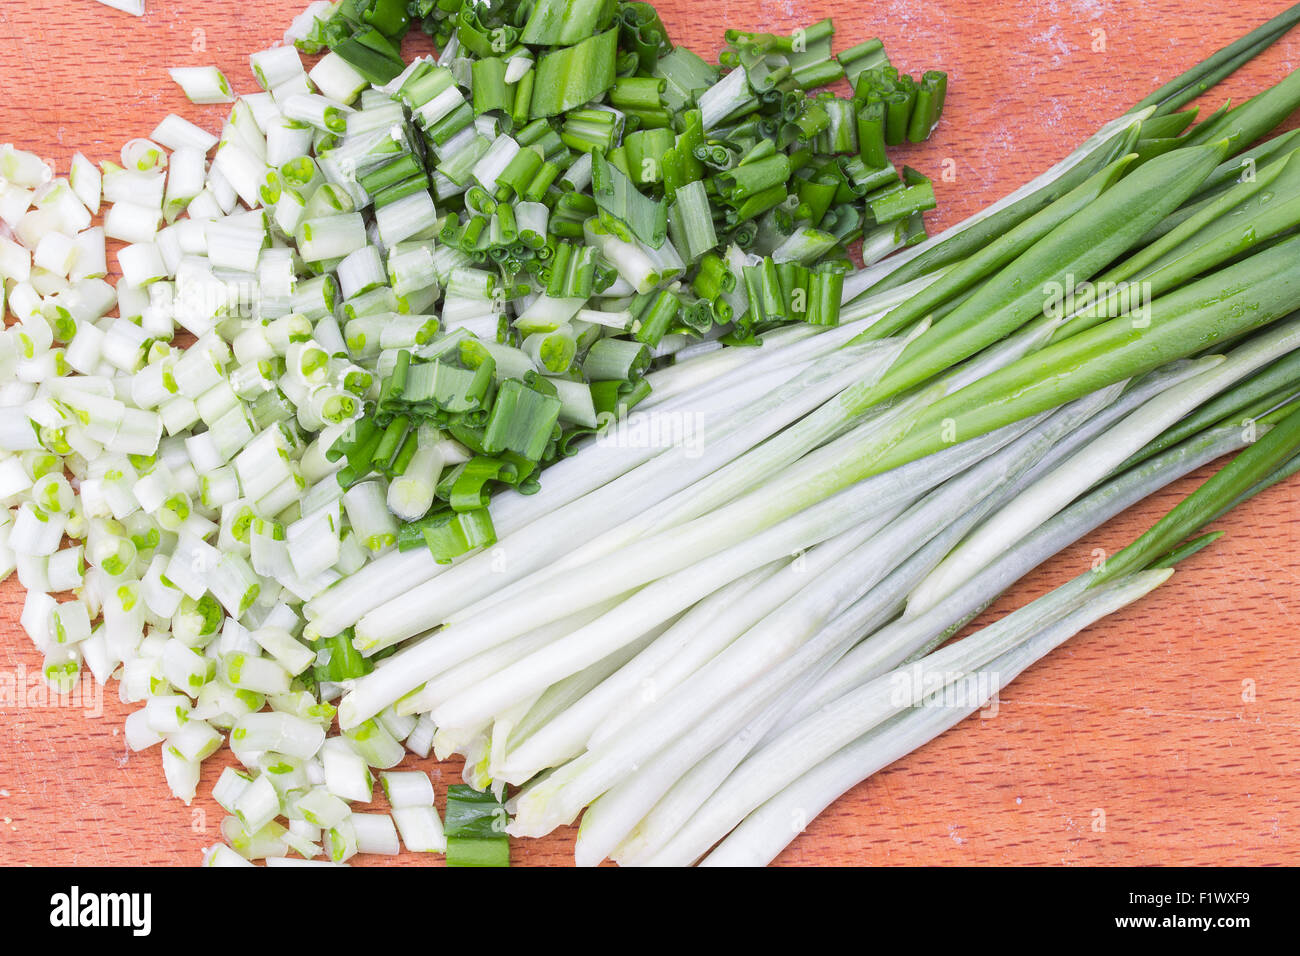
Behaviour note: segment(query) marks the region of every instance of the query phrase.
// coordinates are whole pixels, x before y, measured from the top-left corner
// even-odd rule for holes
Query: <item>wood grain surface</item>
[[[1300,860],[1300,665],[1296,664],[1299,483],[1272,488],[1220,524],[1227,537],[1192,560],[1159,592],[1083,633],[1004,692],[996,717],[977,717],[851,791],[808,827],[779,860],[787,864],[1283,864]],[[1109,118],[1215,49],[1285,8],[1286,1],[1113,0],[808,0],[656,0],[675,41],[711,56],[728,26],[782,32],[830,14],[837,25],[836,50],[873,35],[884,39],[894,63],[914,74],[933,67],[950,71],[950,93],[943,123],[929,144],[903,150],[902,159],[935,177],[941,208],[928,217],[932,230],[955,222],[1044,170]],[[149,0],[147,17],[134,19],[87,0],[0,4],[0,140],[38,151],[65,172],[75,150],[104,161],[172,110],[217,130],[223,108],[191,106],[165,76],[166,66],[217,63],[239,91],[253,91],[247,55],[276,42],[304,0],[267,0],[254,4]],[[228,756],[208,761],[193,808],[168,795],[157,750],[129,755],[119,730],[126,713],[112,686],[101,697],[65,707],[34,699],[0,713],[0,864],[195,864],[201,848],[216,841],[223,811],[206,795]],[[991,620],[1083,570],[1097,548],[1118,549],[1195,486],[1195,476],[1115,520],[1026,578],[983,617]],[[18,680],[38,672],[41,660],[17,625],[23,592],[13,579],[0,586],[0,673]],[[1241,100],[1285,75],[1300,56],[1300,36],[1291,35],[1215,92],[1206,105]],[[539,840],[514,841],[516,865],[570,864],[573,830]],[[432,771],[440,794],[460,776],[456,762],[408,761]],[[392,863],[418,865],[438,862],[406,853]],[[410,54],[427,48],[422,36],[408,41]]]

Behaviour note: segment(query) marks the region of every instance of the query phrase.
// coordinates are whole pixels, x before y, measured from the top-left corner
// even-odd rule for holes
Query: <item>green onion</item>
[[[447,564],[469,552],[495,543],[496,537],[487,509],[480,508],[469,511],[455,512],[445,512],[420,524],[423,539],[435,561],[441,564]]]
[[[544,54],[538,60],[530,115],[534,118],[554,116],[593,100],[612,86],[615,78],[615,56],[619,31],[614,29],[592,35],[584,31],[585,38],[570,46]]]
[[[453,785],[448,788],[444,825],[447,845],[447,866],[509,866],[509,840],[506,833],[507,815],[501,803],[490,794],[478,792],[467,786]]]

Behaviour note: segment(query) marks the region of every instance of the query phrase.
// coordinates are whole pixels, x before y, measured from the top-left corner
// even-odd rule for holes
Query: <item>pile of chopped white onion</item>
[[[391,544],[395,523],[381,482],[363,482],[344,493],[326,452],[377,387],[380,352],[353,362],[333,313],[334,299],[382,287],[391,300],[390,275],[397,258],[427,277],[424,287],[402,289],[405,303],[431,301],[439,292],[431,243],[384,241],[371,217],[349,210],[322,219],[313,241],[331,249],[301,250],[287,204],[266,202],[267,171],[313,150],[312,111],[341,110],[357,117],[388,99],[333,54],[307,74],[292,44],[251,57],[263,92],[236,98],[213,67],[173,72],[195,102],[235,101],[219,138],[174,114],[99,167],[78,152],[65,179],[35,154],[0,144],[0,310],[11,324],[0,335],[0,580],[14,571],[27,591],[20,625],[43,656],[46,679],[66,693],[80,680],[118,681],[122,700],[140,706],[126,721],[126,743],[136,752],[159,746],[169,788],[187,804],[194,798],[202,764],[227,741],[244,769],[224,769],[213,795],[230,814],[220,827],[229,844],[209,850],[208,863],[343,861],[356,853],[398,853],[398,832],[408,849],[440,853],[446,847],[427,774],[384,774],[393,814],[352,812],[373,799],[373,770],[394,767],[408,751],[427,757],[434,731],[430,721],[386,713],[357,731],[327,739],[339,687],[321,682],[314,693],[293,679],[321,661],[302,639],[302,604]],[[121,281],[110,284],[106,241],[116,240]],[[308,278],[303,264],[343,258]]]

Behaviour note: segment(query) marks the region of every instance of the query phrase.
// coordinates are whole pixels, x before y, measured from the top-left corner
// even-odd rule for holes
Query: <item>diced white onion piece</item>
[[[162,751],[162,761],[164,774],[171,792],[187,806],[191,803],[196,793],[200,774],[200,765],[198,761],[186,759],[172,747],[166,745]]]
[[[218,843],[204,851],[203,866],[208,867],[251,867],[255,865],[249,860],[241,856],[224,843]],[[137,2],[142,4],[144,0],[114,0],[114,2]]]
[[[31,251],[25,248],[18,243],[4,236],[0,236],[0,283],[8,280],[17,283],[26,283],[30,277],[33,259]]]
[[[400,853],[400,847],[397,830],[392,818],[386,813],[353,813],[350,818],[356,837],[357,852],[387,855],[396,855]]]
[[[213,786],[212,795],[215,801],[224,809],[231,813],[235,813],[234,806],[239,797],[251,783],[251,777],[231,767],[225,767]]]
[[[437,215],[433,198],[426,190],[420,190],[384,206],[376,211],[376,223],[381,238],[385,245],[391,247],[429,229],[437,222]]]
[[[495,192],[498,177],[520,151],[520,147],[514,139],[506,134],[496,138],[483,156],[473,167],[472,174],[481,186],[490,194]]]
[[[325,775],[325,787],[332,794],[344,800],[359,802],[370,802],[373,792],[373,778],[365,761],[343,737],[335,737],[327,739],[320,751]]]
[[[516,54],[507,63],[507,68],[505,76],[505,81],[508,85],[516,83],[523,78],[534,65],[532,56]]]
[[[193,401],[185,396],[178,396],[160,406],[158,410],[162,420],[164,428],[168,435],[178,435],[200,420]]]
[[[237,721],[231,735],[232,742],[238,741],[245,750],[271,751],[302,759],[310,758],[320,750],[325,740],[325,731],[319,724],[282,712],[265,712],[246,715]]]
[[[237,688],[258,693],[283,693],[289,690],[291,676],[274,660],[252,656],[242,652],[235,652],[224,656],[222,663],[222,672],[224,679]]]
[[[250,65],[255,76],[262,89],[268,91],[286,81],[301,75],[305,72],[297,50],[291,44],[264,50],[254,53],[250,56]]]
[[[161,743],[165,739],[165,735],[158,733],[149,725],[147,710],[141,709],[131,713],[124,722],[124,736],[128,748],[133,751],[138,752]]]
[[[168,619],[175,614],[184,595],[182,591],[165,581],[165,568],[168,560],[166,556],[157,553],[152,560],[148,569],[141,582],[141,594],[151,613],[159,618]]]
[[[102,176],[99,169],[79,151],[74,156],[70,166],[69,183],[73,191],[92,214],[99,214],[102,195]]]
[[[101,348],[101,353],[104,360],[122,372],[134,373],[142,363],[144,346],[147,340],[147,334],[127,318],[118,318],[109,324]]]
[[[182,89],[191,102],[198,104],[218,104],[234,102],[235,98],[230,86],[223,74],[214,65],[204,67],[181,67],[168,69],[170,76]]]
[[[186,211],[191,220],[207,220],[220,218],[224,212],[210,188],[205,188],[190,203]]]
[[[33,266],[66,277],[76,263],[77,247],[74,239],[61,233],[48,233],[40,241],[33,254]]]
[[[57,550],[62,538],[67,520],[62,514],[50,514],[39,510],[30,503],[24,503],[17,511],[9,536],[8,546],[18,555],[49,556]]]
[[[220,733],[205,721],[191,717],[178,731],[167,738],[167,745],[181,757],[196,764],[215,753],[221,746],[223,739]]]
[[[197,399],[207,391],[222,381],[220,370],[210,354],[201,349],[191,347],[176,362],[175,379],[181,394],[192,399]]]
[[[340,864],[349,859],[357,853],[357,837],[352,822],[352,815],[345,819],[328,831],[326,841],[327,852],[332,861]]]
[[[51,633],[52,613],[57,603],[53,597],[42,591],[29,589],[25,595],[23,609],[20,615],[20,625],[36,647],[43,650],[51,643]]]
[[[249,272],[255,272],[267,237],[260,218],[252,222],[241,218],[206,222],[205,233],[209,259],[214,267]]]
[[[247,106],[258,128],[265,134],[271,125],[283,119],[272,92],[263,91],[258,93],[248,94],[241,97],[241,101]],[[309,86],[307,92],[312,92]]]
[[[169,163],[168,156],[159,144],[145,138],[134,138],[126,142],[121,149],[121,159],[125,169],[146,172],[166,169]]]
[[[8,144],[2,144],[0,148],[0,178],[15,186],[34,188],[48,183],[53,177],[53,170],[34,153],[19,150]]]
[[[184,146],[177,149],[173,155],[167,181],[164,203],[164,217],[169,223],[174,221],[205,187],[207,169],[204,151],[196,147]]]
[[[172,113],[163,119],[155,128],[150,137],[159,144],[175,151],[185,148],[197,149],[205,155],[218,143],[218,137],[177,114]]]
[[[335,827],[350,815],[350,809],[347,803],[323,787],[318,787],[309,791],[297,800],[296,809],[306,820],[314,825],[325,828]]]
[[[331,52],[325,55],[309,73],[309,77],[322,94],[343,104],[351,104],[370,83],[343,59],[335,53]]]
[[[88,639],[79,646],[84,661],[96,683],[102,687],[112,677],[118,662],[108,648],[105,631],[102,627],[97,627]]]
[[[120,240],[129,243],[140,243],[151,242],[158,229],[161,216],[161,210],[131,202],[123,201],[113,204],[105,214],[103,220],[104,233],[107,238]]]
[[[216,183],[225,182],[243,202],[251,208],[258,206],[260,201],[259,191],[266,174],[266,162],[241,143],[229,140],[221,143],[218,147],[210,174],[210,187]],[[232,206],[222,205],[223,212],[230,213]],[[220,193],[215,194],[220,204]],[[217,175],[224,179],[216,180]]]
[[[91,627],[89,615],[85,605],[78,601],[59,603],[52,612],[51,627],[52,640],[57,644],[64,645],[76,644],[87,639],[90,635]]]
[[[307,155],[311,148],[313,137],[313,130],[278,114],[267,129],[267,153],[266,160],[268,165],[277,169],[287,162],[300,156]]]
[[[8,500],[32,487],[32,481],[22,463],[21,459],[15,456],[0,457],[0,501]],[[8,530],[12,523],[12,518],[6,508],[0,511],[0,522],[3,522],[5,541],[8,541]]]
[[[410,852],[446,853],[446,839],[441,819],[433,806],[411,806],[393,809],[392,818],[400,834],[402,843]]]
[[[145,0],[98,0],[99,3],[109,7],[134,16],[141,17],[145,14]]]
[[[451,85],[437,94],[415,111],[416,118],[422,125],[428,128],[447,116],[461,105],[466,100],[458,87]]]
[[[234,105],[222,132],[221,140],[233,140],[240,143],[260,159],[265,160],[265,138],[255,112],[247,98],[240,97]]]
[[[182,694],[161,694],[149,697],[145,707],[146,717],[149,725],[153,730],[165,734],[170,734],[178,731],[185,721],[189,719],[189,714],[192,709],[192,703]]]
[[[394,809],[434,805],[434,788],[429,775],[421,771],[388,771],[380,774],[382,785],[390,806]]]
[[[180,534],[175,549],[169,560],[165,576],[190,597],[197,600],[207,592],[207,577],[216,567],[220,559],[220,554],[209,544],[188,534]]]
[[[74,238],[77,249],[76,260],[69,274],[69,278],[76,283],[89,279],[103,279],[107,274],[107,257],[105,233],[103,227],[96,226],[78,233]]]
[[[346,130],[347,115],[352,112],[350,108],[326,95],[307,93],[301,93],[284,98],[280,104],[283,115],[288,119],[308,125],[323,132],[341,133]]]
[[[167,276],[167,269],[156,244],[152,242],[129,244],[118,251],[118,262],[121,269],[123,280],[130,285],[143,288]]]
[[[58,592],[69,591],[81,586],[84,579],[83,547],[79,545],[62,549],[49,556],[46,568],[47,580],[52,591]]]
[[[316,262],[341,258],[366,246],[368,242],[364,219],[360,213],[350,213],[313,219],[303,222],[297,234],[299,253],[305,262]]]
[[[106,164],[103,176],[103,200],[110,203],[129,202],[148,207],[152,209],[161,210],[165,192],[166,172],[159,170],[146,171],[130,170]]]
[[[55,210],[35,208],[28,211],[14,226],[13,231],[18,241],[29,249],[35,249],[48,233],[63,231],[63,224]]]
[[[306,39],[317,23],[327,21],[331,15],[335,5],[327,0],[316,0],[308,5],[306,9],[295,17],[284,34],[284,43],[291,44]]]
[[[300,674],[315,661],[315,651],[298,641],[288,630],[277,627],[262,627],[251,631],[252,638],[259,646],[278,661],[291,674]]]
[[[279,795],[268,776],[264,774],[253,779],[243,790],[235,801],[234,811],[244,825],[245,829],[254,832],[261,829],[280,815],[282,809]]]
[[[210,677],[210,661],[177,639],[173,638],[166,643],[162,657],[163,672],[169,682],[173,687],[196,700],[202,687]]]
[[[416,727],[403,743],[407,750],[423,758],[427,758],[432,750],[433,740],[436,733],[436,725],[427,714],[422,714],[417,722]]]

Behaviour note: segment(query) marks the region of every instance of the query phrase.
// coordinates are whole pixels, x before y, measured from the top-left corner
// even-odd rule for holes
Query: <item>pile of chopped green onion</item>
[[[901,179],[884,147],[927,139],[942,111],[947,77],[931,71],[919,84],[892,67],[878,39],[833,56],[831,20],[824,20],[786,37],[729,31],[721,69],[672,44],[653,6],[637,2],[446,4],[348,0],[308,10],[299,46],[375,85],[348,106],[316,104],[326,115],[314,152],[269,173],[263,199],[286,209],[285,227],[306,227],[297,210],[310,169],[354,171],[354,204],[372,203],[382,245],[391,246],[388,293],[374,246],[348,252],[340,277],[364,254],[372,282],[352,287],[367,309],[342,330],[353,358],[377,361],[383,392],[329,452],[346,458],[345,484],[377,474],[414,492],[391,510],[406,522],[396,539],[403,550],[429,545],[440,562],[494,543],[496,532],[486,507],[495,488],[537,491],[540,471],[651,394],[645,372],[670,357],[728,343],[758,344],[762,334],[789,323],[838,324],[848,245],[860,240],[868,262],[925,238],[921,212],[936,205],[930,181],[909,167]],[[433,456],[437,437],[422,425],[433,425],[461,449],[438,482],[403,481],[414,455]],[[399,44],[416,21],[438,41],[440,56],[404,63]],[[810,91],[845,77],[856,85],[853,99]],[[871,124],[887,94],[892,104],[889,123]],[[437,242],[438,265],[429,257],[423,239]]]
[[[118,679],[133,751],[158,746],[170,790],[189,803],[203,762],[227,743],[242,769],[225,768],[212,796],[228,813],[209,865],[345,863],[358,854],[444,853],[452,866],[508,865],[507,833],[535,837],[581,817],[579,863],[766,863],[790,840],[789,807],[816,808],[956,723],[1022,670],[1083,628],[1148,593],[1215,537],[1205,526],[1300,467],[1300,140],[1273,131],[1300,103],[1300,74],[1200,122],[1184,105],[1290,30],[1300,6],[1247,35],[1117,118],[1037,180],[941,235],[926,239],[919,218],[935,201],[925,177],[890,165],[885,148],[929,136],[945,103],[943,74],[901,75],[874,40],[833,55],[829,20],[782,37],[729,31],[718,67],[674,46],[648,3],[347,0],[311,4],[285,37],[322,58],[308,71],[291,44],[253,54],[259,93],[237,96],[215,67],[171,71],[193,101],[234,104],[219,137],[173,115],[99,167],[78,153],[65,180],[33,154],[0,145],[0,306],[17,319],[1,333],[0,579],[14,571],[27,591],[21,620],[55,689]],[[1124,552],[965,640],[942,646],[1012,582],[1110,517],[1198,467],[1236,451],[1236,459]],[[441,820],[427,773],[396,769],[410,754],[466,757]],[[400,41],[419,24],[441,52],[406,63]],[[390,812],[364,811],[378,770]],[[108,283],[108,240],[116,240],[120,282]],[[846,78],[851,98],[816,91]]]

